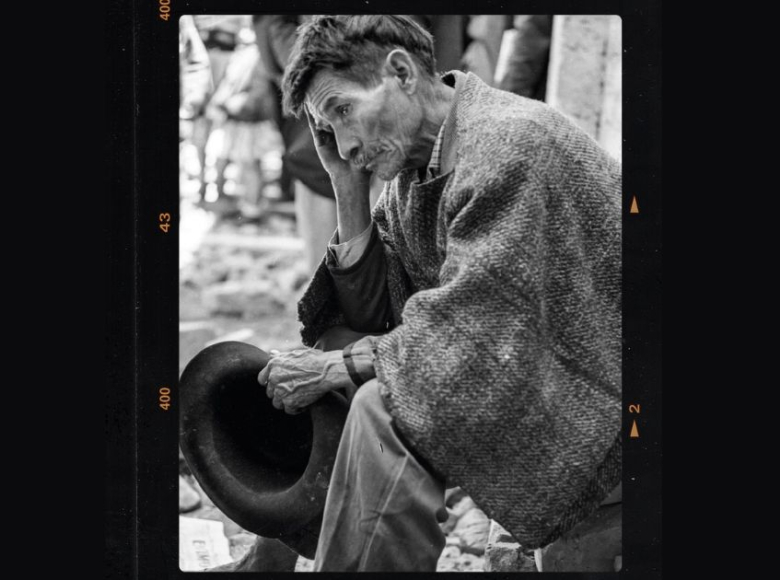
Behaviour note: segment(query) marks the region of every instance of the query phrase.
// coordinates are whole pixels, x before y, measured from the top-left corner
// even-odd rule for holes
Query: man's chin
[[[398,175],[399,171],[390,171],[378,169],[373,173],[383,181],[390,181],[394,179]]]
[[[381,164],[374,168],[373,173],[378,177],[384,181],[390,181],[394,179],[400,172],[401,168],[394,165]]]

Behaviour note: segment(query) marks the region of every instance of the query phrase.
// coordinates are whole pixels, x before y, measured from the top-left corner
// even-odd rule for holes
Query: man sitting
[[[569,120],[545,104],[492,88],[470,73],[436,74],[432,37],[410,19],[399,16],[321,16],[301,27],[283,82],[285,110],[307,116],[337,197],[338,229],[299,306],[304,344],[321,346],[274,356],[258,378],[277,408],[296,414],[330,390],[344,390],[352,401],[332,475],[315,562],[315,571],[432,571],[446,542],[438,524],[444,509],[444,487],[461,486],[490,517],[500,522],[527,548],[547,545],[592,513],[621,479],[621,166]],[[373,212],[369,206],[369,182],[372,172],[388,182]]]

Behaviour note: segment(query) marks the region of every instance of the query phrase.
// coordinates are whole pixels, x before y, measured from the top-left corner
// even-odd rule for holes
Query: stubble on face
[[[420,113],[414,106],[413,102],[396,86],[394,78],[387,78],[384,83],[381,101],[377,108],[375,134],[381,153],[374,171],[380,178],[386,181],[392,180],[403,170],[414,166],[414,160],[410,154],[415,149],[420,125]]]
[[[418,147],[417,140],[421,125],[421,113],[410,98],[399,87],[394,77],[384,77],[380,83],[373,87],[365,87],[353,81],[341,78],[331,72],[322,71],[313,79],[307,98],[307,104],[317,123],[318,128],[334,132],[340,141],[358,144],[357,151],[351,154],[350,162],[361,168],[368,169],[387,182],[395,178],[401,170],[416,166],[417,160],[411,155]],[[351,112],[346,118],[339,118],[331,108],[325,107],[331,97],[336,97],[336,103],[350,102]]]

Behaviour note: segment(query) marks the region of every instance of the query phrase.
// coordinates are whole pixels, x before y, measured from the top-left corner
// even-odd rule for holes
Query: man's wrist
[[[355,343],[351,343],[344,348],[342,352],[343,354],[343,360],[349,376],[354,386],[359,387],[366,382],[367,379],[362,376],[358,370],[354,359],[352,355],[352,348]]]
[[[371,174],[361,170],[355,171],[335,173],[330,174],[331,181],[337,196],[340,195],[344,198],[359,198],[364,197],[368,198],[370,190],[370,184]]]
[[[372,336],[368,336],[348,345],[343,349],[342,354],[345,367],[352,383],[355,387],[359,387],[376,376],[374,365],[374,361],[376,356],[376,344],[377,338]]]
[[[325,353],[326,358],[325,367],[325,381],[323,381],[328,391],[347,388],[352,386],[353,384],[343,358],[342,351],[330,351]]]

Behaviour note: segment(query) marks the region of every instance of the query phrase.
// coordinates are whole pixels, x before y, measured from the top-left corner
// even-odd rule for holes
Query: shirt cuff
[[[373,221],[365,230],[353,238],[343,243],[338,243],[338,229],[334,234],[329,243],[328,247],[335,261],[336,266],[342,268],[347,268],[357,263],[365,252],[371,238],[371,233],[374,225]]]

